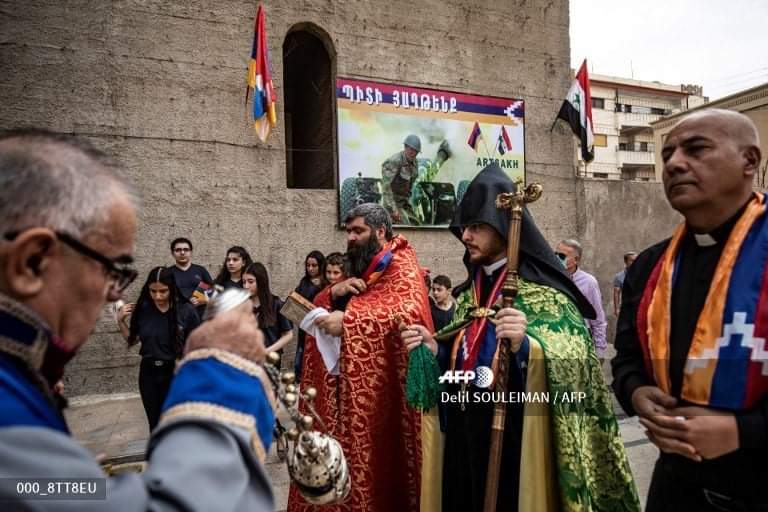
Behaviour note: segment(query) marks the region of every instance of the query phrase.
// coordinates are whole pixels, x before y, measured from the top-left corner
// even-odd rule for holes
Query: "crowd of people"
[[[269,273],[264,263],[254,261],[243,246],[230,246],[215,280],[205,267],[192,262],[194,248],[190,238],[178,237],[169,244],[174,264],[167,267],[155,267],[150,271],[135,303],[123,303],[116,312],[117,325],[128,345],[139,344],[141,359],[139,375],[139,390],[151,432],[157,425],[160,417],[161,407],[167,396],[177,361],[183,356],[185,342],[190,332],[200,324],[208,301],[217,286],[224,290],[234,287],[243,288],[250,293],[252,307],[267,349],[278,353],[282,357],[285,347],[293,339],[294,331],[298,334],[293,365],[298,380],[301,376],[306,332],[297,328],[280,312],[285,301],[271,291]],[[311,303],[320,291],[332,284],[346,280],[348,273],[345,253],[331,252],[327,257],[317,250],[312,250],[304,260],[304,275],[294,290]],[[450,295],[451,285],[448,276],[438,275],[431,289],[434,293],[430,298],[432,316],[438,319],[436,325],[441,327],[449,323],[455,309]]]
[[[325,429],[343,448],[352,483],[346,502],[323,509],[342,511],[630,511],[642,509],[601,366],[605,353],[605,319],[596,279],[579,268],[582,246],[569,238],[551,248],[527,210],[522,212],[517,269],[508,268],[509,216],[494,206],[497,195],[516,189],[505,171],[493,162],[471,180],[449,229],[462,243],[466,273],[456,286],[444,275],[428,278],[407,238],[394,232],[389,212],[378,204],[360,204],[345,214],[346,253],[308,253],[297,291],[320,309],[295,361],[303,385],[317,389],[314,409]],[[765,196],[751,188],[761,160],[757,130],[747,116],[712,108],[685,116],[669,133],[662,148],[664,189],[670,205],[685,217],[671,238],[625,258],[626,269],[615,278],[620,288],[612,389],[626,413],[639,416],[648,438],[660,450],[646,504],[646,511],[768,510],[766,452],[768,448],[768,375],[766,371],[768,232]],[[293,325],[279,314],[282,300],[271,292],[267,269],[238,245],[229,249],[216,279],[192,261],[192,241],[181,237],[170,243],[175,265],[152,268],[136,301],[119,309],[120,331],[128,342],[141,344],[140,391],[152,429],[145,472],[108,479],[105,502],[77,502],[77,510],[274,510],[274,495],[262,463],[272,441],[275,399],[262,367],[268,347],[280,351],[292,337]],[[56,394],[65,366],[87,339],[105,303],[119,301],[137,274],[131,265],[138,216],[135,192],[104,154],[75,138],[38,131],[21,131],[0,136],[0,476],[102,477],[98,463],[70,437]],[[202,323],[199,318],[214,285],[248,289],[252,300]],[[518,292],[513,308],[501,305],[502,286],[509,270],[516,270]],[[493,400],[493,379],[501,378],[512,395],[548,396],[547,400]],[[447,372],[478,376],[468,382],[448,381],[431,403],[426,397]],[[292,484],[288,504],[290,512],[315,510]],[[0,499],[27,503],[0,484]],[[60,509],[61,501],[39,501],[34,509]],[[495,496],[486,489],[489,478],[501,481]],[[489,459],[499,460],[498,474],[489,475]],[[494,428],[504,443],[490,442]]]

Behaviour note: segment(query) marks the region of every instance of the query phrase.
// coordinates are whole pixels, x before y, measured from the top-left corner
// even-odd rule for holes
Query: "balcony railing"
[[[645,165],[654,166],[654,153],[647,151],[634,151],[618,150],[618,162],[620,167],[621,167],[627,164],[632,165]]]
[[[654,144],[651,142],[634,142],[632,143],[620,143],[616,148],[617,151],[646,152],[654,153]]]
[[[617,119],[622,128],[626,127],[645,126],[650,126],[651,123],[660,119],[662,115],[646,113],[618,113],[619,115]]]

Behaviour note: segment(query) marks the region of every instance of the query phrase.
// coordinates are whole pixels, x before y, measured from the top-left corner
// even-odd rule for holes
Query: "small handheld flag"
[[[469,146],[473,148],[473,150],[477,151],[478,142],[482,134],[478,122],[475,122],[471,133],[467,142]]]
[[[271,77],[271,68],[265,30],[265,16],[263,8],[260,4],[256,15],[251,57],[248,67],[246,98],[247,105],[249,92],[253,89],[253,108],[254,128],[260,140],[265,142],[272,129],[276,124],[276,103],[273,83]]]
[[[561,107],[556,119],[562,119],[568,122],[574,134],[581,140],[581,154],[584,161],[589,163],[594,157],[594,153],[591,94],[587,69],[587,62],[585,58]]]
[[[497,142],[497,150],[500,155],[504,155],[507,151],[508,153],[512,148],[512,144],[507,132],[504,126],[502,124]]]

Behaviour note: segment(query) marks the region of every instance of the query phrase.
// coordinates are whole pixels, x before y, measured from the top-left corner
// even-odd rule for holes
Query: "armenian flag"
[[[469,146],[473,148],[476,152],[477,148],[478,142],[482,134],[478,122],[475,122],[473,128],[473,129],[467,142]]]

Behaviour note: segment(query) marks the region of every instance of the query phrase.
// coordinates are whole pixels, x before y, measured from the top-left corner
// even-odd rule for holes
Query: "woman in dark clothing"
[[[174,372],[175,361],[181,357],[186,339],[190,332],[201,323],[193,306],[185,301],[181,296],[176,285],[173,270],[165,267],[155,267],[151,271],[142,289],[136,304],[126,304],[118,312],[118,325],[123,336],[130,346],[140,342],[140,353],[142,357],[139,374],[139,389],[151,432],[155,428],[159,420],[162,405],[167,395]],[[131,315],[130,324],[126,324],[127,315]]]
[[[251,264],[252,260],[248,252],[242,246],[233,246],[227,250],[226,256],[219,273],[214,281],[216,285],[220,285],[226,289],[234,287],[238,287],[243,288],[243,270]]]
[[[250,292],[253,309],[258,321],[259,326],[263,333],[265,346],[271,351],[281,353],[285,345],[292,339],[293,324],[279,312],[284,303],[280,298],[272,294],[269,285],[269,279],[267,271],[263,264],[256,262],[248,266],[243,273],[243,287]]]
[[[325,259],[321,251],[313,250],[305,257],[305,274],[296,288],[295,291],[309,301],[312,302],[317,293],[321,290],[328,284],[325,278]],[[294,367],[297,380],[300,379],[301,371],[301,364],[304,350],[305,332],[299,329],[296,351]]]
[[[325,258],[320,251],[314,250],[305,257],[305,274],[300,281],[295,291],[311,302],[319,291],[327,285],[327,283],[324,278],[324,274]]]

